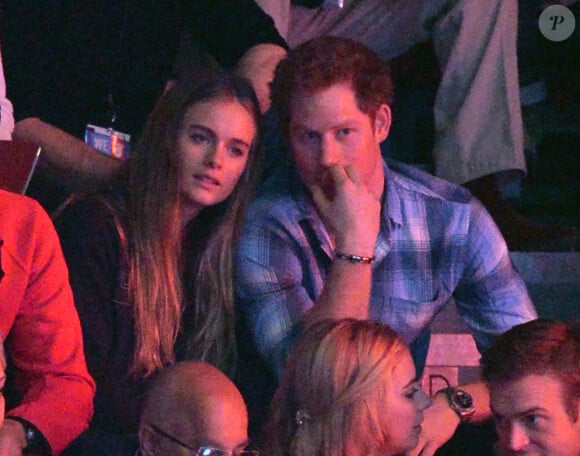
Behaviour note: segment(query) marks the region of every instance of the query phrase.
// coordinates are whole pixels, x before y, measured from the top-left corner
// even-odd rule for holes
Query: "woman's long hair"
[[[182,326],[183,315],[188,358],[205,360],[227,371],[231,369],[235,352],[234,323],[234,254],[245,209],[257,180],[257,166],[260,161],[258,144],[253,144],[245,170],[230,196],[223,202],[215,206],[204,208],[187,227],[184,234],[180,216],[180,190],[177,139],[188,109],[195,104],[221,98],[235,100],[245,107],[253,117],[258,129],[260,116],[259,105],[252,88],[245,80],[226,73],[216,73],[192,82],[180,83],[164,94],[149,117],[140,141],[128,164],[128,201],[126,226],[128,246],[128,293],[134,309],[136,344],[132,371],[132,375],[147,376],[174,360],[174,346]]]
[[[347,319],[322,321],[308,330],[288,361],[281,384],[275,394],[266,431],[265,451],[269,456],[351,456],[376,454],[384,447],[386,438],[377,413],[378,408],[389,405],[378,402],[376,392],[383,388],[406,347],[393,330],[385,325],[375,322]]]

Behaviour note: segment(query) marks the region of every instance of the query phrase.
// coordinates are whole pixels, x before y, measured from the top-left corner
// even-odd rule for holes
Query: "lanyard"
[[[127,30],[128,24],[129,8],[127,2],[124,2],[122,17],[123,18],[119,33],[117,44],[117,48],[113,51],[110,59],[112,71],[110,73],[107,85],[108,94],[107,95],[106,100],[108,107],[108,113],[110,117],[110,127],[113,127],[117,118],[117,108],[114,96],[115,86],[121,76],[120,73],[122,67],[121,62],[121,53]]]

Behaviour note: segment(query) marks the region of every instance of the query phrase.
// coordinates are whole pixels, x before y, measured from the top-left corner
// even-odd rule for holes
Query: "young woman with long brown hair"
[[[102,434],[123,434],[136,432],[143,393],[150,377],[162,367],[182,359],[196,359],[210,362],[226,372],[231,371],[235,356],[233,258],[244,211],[257,178],[259,105],[249,84],[233,75],[221,74],[205,75],[201,81],[176,85],[162,97],[149,118],[137,148],[119,177],[109,189],[68,205],[56,220],[71,275],[71,281],[83,327],[87,362],[98,386],[92,435],[102,444]]]

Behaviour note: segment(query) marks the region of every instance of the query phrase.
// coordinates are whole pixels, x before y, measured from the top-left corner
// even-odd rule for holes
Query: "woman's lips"
[[[193,177],[197,180],[214,185],[219,186],[220,184],[219,180],[209,175],[205,174],[198,174]]]

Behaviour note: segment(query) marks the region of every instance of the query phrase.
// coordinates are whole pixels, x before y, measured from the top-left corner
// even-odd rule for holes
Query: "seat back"
[[[41,147],[35,144],[18,141],[0,140],[0,188],[16,193],[24,194],[27,188],[37,163],[41,151]]]

